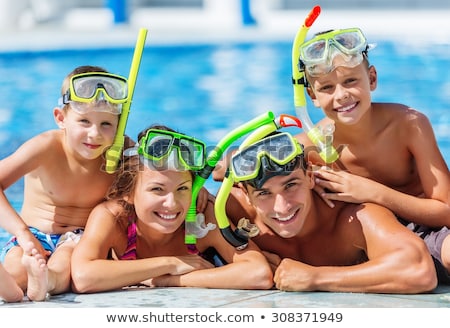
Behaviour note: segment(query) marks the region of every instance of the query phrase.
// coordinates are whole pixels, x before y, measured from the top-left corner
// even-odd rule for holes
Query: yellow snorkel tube
[[[297,115],[303,123],[303,129],[309,138],[319,149],[319,154],[323,161],[328,164],[332,163],[337,160],[339,156],[332,144],[333,140],[333,128],[327,128],[326,135],[321,132],[319,128],[313,125],[307,111],[305,91],[306,81],[305,73],[303,68],[299,66],[300,52],[300,47],[304,42],[309,29],[319,15],[321,10],[320,6],[315,6],[308,15],[305,20],[304,23],[298,31],[293,43],[292,50],[292,81],[293,85],[295,110]]]
[[[111,147],[106,152],[106,172],[111,174],[115,172],[117,168],[123,150],[125,138],[125,132],[135,87],[136,82],[146,38],[147,34],[147,29],[141,27],[138,37],[132,61],[128,79],[128,92],[127,101],[123,104],[115,138]]]

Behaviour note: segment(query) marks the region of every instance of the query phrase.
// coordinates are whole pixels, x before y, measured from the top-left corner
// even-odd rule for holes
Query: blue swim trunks
[[[53,253],[57,247],[69,238],[77,242],[81,236],[84,230],[80,229],[62,234],[48,234],[44,233],[33,227],[29,227],[29,229],[33,234],[40,242],[44,249]],[[18,245],[17,238],[13,236],[5,245],[2,249],[0,255],[0,263],[3,263],[7,252],[13,247]]]

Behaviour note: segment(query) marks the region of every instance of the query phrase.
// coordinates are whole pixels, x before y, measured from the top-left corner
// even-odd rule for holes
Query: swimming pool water
[[[257,43],[235,43],[207,45],[147,46],[144,51],[126,132],[135,140],[139,131],[154,123],[161,123],[204,140],[211,147],[230,131],[241,124],[270,109],[276,114],[294,114],[293,95],[291,81],[291,42],[261,42]],[[0,53],[0,90],[3,96],[0,106],[0,158],[7,156],[26,140],[43,131],[56,128],[52,115],[52,109],[57,104],[62,80],[76,66],[89,64],[102,66],[114,73],[127,76],[134,50],[130,48],[111,49]],[[450,116],[449,112],[450,104],[450,44],[423,45],[419,49],[380,40],[370,54],[370,60],[377,68],[379,80],[377,89],[373,94],[373,101],[400,102],[422,111],[430,118],[441,150],[448,164],[450,160]],[[7,189],[6,193],[16,209],[20,209],[22,194],[22,180]],[[311,119],[316,122],[324,115],[308,102]],[[218,185],[210,179],[205,186],[213,192],[217,191]],[[6,238],[6,233],[0,227],[0,246]]]

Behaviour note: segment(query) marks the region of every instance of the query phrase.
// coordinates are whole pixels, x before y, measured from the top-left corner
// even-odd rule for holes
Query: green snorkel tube
[[[245,249],[247,247],[249,238],[252,237],[256,227],[244,218],[240,220],[237,228],[233,231],[226,213],[226,203],[231,190],[235,183],[232,172],[228,169],[223,180],[220,188],[217,194],[214,209],[217,223],[224,238],[234,247],[239,250]],[[284,114],[281,114],[277,119],[258,128],[251,133],[243,142],[239,147],[239,151],[243,149],[282,127],[287,127],[296,126],[300,128],[302,127],[301,121],[296,117]]]
[[[196,244],[197,236],[193,233],[189,232],[194,230],[197,223],[196,203],[198,194],[205,182],[209,177],[225,151],[231,144],[244,135],[249,133],[262,126],[267,125],[275,125],[274,121],[275,116],[271,111],[259,116],[236,128],[223,137],[211,152],[207,156],[205,167],[198,173],[194,180],[192,192],[192,200],[191,205],[186,216],[185,222],[186,226],[185,243],[190,251],[194,253],[196,252]],[[232,229],[221,232],[228,238],[233,239],[234,237]],[[223,222],[218,221],[219,227],[223,226]],[[228,220],[225,216],[226,220],[228,224]]]
[[[320,150],[319,155],[327,164],[332,163],[337,160],[339,156],[332,144],[333,140],[333,127],[327,128],[326,135],[321,132],[319,128],[313,125],[307,111],[305,91],[305,87],[307,82],[305,77],[304,68],[299,65],[300,51],[300,46],[304,43],[307,32],[321,12],[320,6],[315,6],[308,15],[298,32],[294,40],[292,50],[292,81],[293,85],[295,110],[297,115],[303,123],[303,128],[309,138]]]
[[[141,27],[138,37],[130,69],[128,80],[128,95],[127,100],[123,105],[114,141],[111,147],[106,152],[106,172],[111,174],[116,171],[122,152],[124,145],[126,124],[127,126],[128,117],[131,105],[140,64],[147,34],[147,29]]]

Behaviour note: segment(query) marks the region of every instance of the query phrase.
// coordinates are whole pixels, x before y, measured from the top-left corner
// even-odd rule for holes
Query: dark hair
[[[242,181],[243,185],[245,186],[248,184],[254,188],[259,189],[263,186],[266,181],[273,177],[283,175],[288,175],[292,173],[295,169],[301,168],[305,173],[307,169],[307,165],[304,153],[303,151],[302,153],[293,158],[291,161],[283,165],[281,165],[273,161],[267,156],[263,156],[261,159],[259,171],[257,176],[253,179]],[[276,131],[266,136],[267,137],[281,133],[278,131]],[[299,146],[303,149],[303,145]]]

